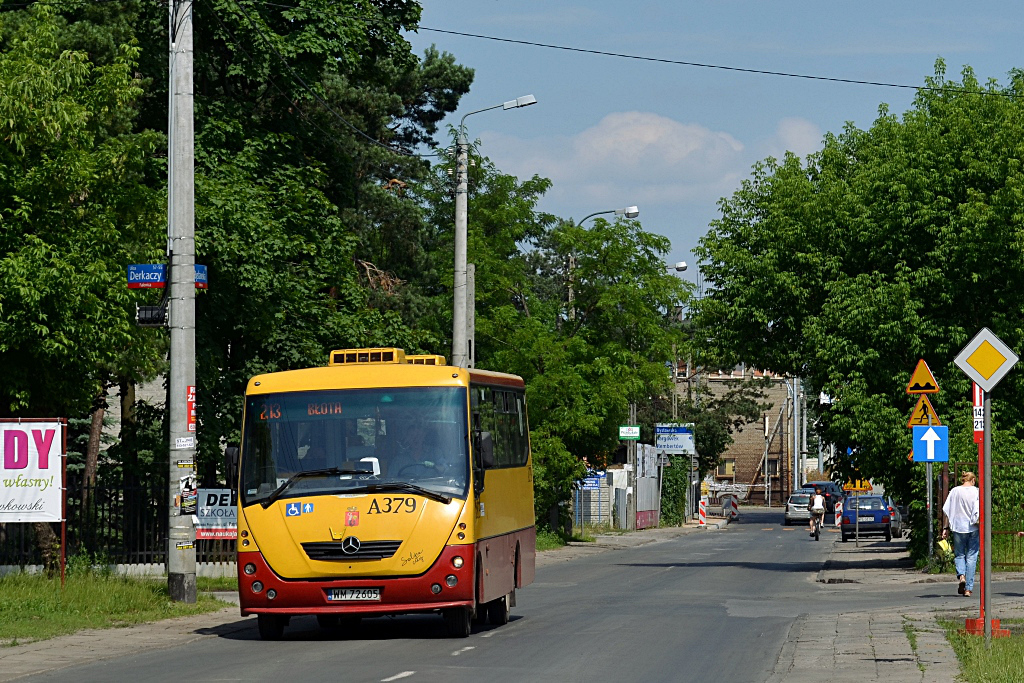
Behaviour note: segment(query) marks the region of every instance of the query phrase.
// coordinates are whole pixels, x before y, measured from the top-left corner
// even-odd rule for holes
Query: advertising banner
[[[236,502],[233,498],[231,489],[210,489],[200,488],[198,492],[198,501],[197,514],[194,519],[196,536],[196,540],[213,539],[237,539],[237,513]]]
[[[43,420],[15,421],[0,421],[0,523],[41,522],[62,522],[63,467],[62,456],[63,443],[62,424],[57,420]]]

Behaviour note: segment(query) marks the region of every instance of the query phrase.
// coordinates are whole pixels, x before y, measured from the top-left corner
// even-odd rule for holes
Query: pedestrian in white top
[[[944,529],[942,535],[945,539],[951,531],[953,539],[954,560],[959,582],[958,593],[968,597],[972,594],[975,573],[980,549],[979,523],[979,494],[974,473],[967,471],[961,475],[961,485],[950,490],[942,509],[948,520],[949,526]]]

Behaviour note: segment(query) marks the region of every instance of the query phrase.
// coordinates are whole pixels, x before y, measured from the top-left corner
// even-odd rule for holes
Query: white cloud
[[[538,174],[553,180],[552,197],[572,197],[582,206],[618,200],[622,203],[654,202],[659,203],[714,199],[733,189],[747,166],[743,161],[744,145],[731,135],[696,124],[685,124],[657,114],[633,111],[612,113],[590,128],[570,137],[523,140],[496,133],[482,135],[484,150],[504,170],[522,177]]]
[[[823,133],[819,127],[806,119],[795,117],[783,118],[778,124],[774,137],[767,142],[768,153],[780,159],[788,150],[801,158],[810,153],[821,149]]]

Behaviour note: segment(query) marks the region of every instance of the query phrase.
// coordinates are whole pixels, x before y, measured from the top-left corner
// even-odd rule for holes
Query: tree
[[[135,328],[133,299],[126,287],[125,264],[150,261],[161,246],[162,196],[150,186],[160,170],[152,155],[162,136],[131,131],[141,85],[133,75],[140,51],[137,46],[122,44],[109,64],[97,67],[83,52],[59,49],[59,38],[66,23],[44,4],[16,14],[6,14],[0,57],[0,257],[0,359],[5,379],[0,384],[0,415],[76,416],[90,411],[108,375],[151,376],[159,360],[159,346],[153,337]]]
[[[884,484],[887,490],[909,501],[923,475],[906,458],[911,445],[906,424],[913,402],[903,391],[918,358],[927,359],[943,390],[936,400],[939,416],[969,414],[969,380],[951,363],[954,356],[982,326],[988,326],[1012,347],[1020,348],[1024,335],[1017,319],[1023,303],[1021,234],[1024,118],[1020,97],[1024,74],[1014,70],[1005,89],[992,80],[982,86],[968,67],[959,83],[946,80],[941,60],[909,111],[897,118],[884,105],[868,131],[848,125],[841,134],[825,136],[823,149],[802,162],[792,155],[759,163],[737,192],[720,202],[721,213],[698,249],[709,291],[698,316],[713,355],[726,365],[741,360],[759,367],[801,376],[813,392],[823,391],[835,400],[822,410],[818,428],[823,440],[854,449],[860,473]],[[1015,372],[1001,386],[1000,427],[1020,437],[1022,376]],[[971,447],[954,443],[955,458],[971,459]],[[853,461],[841,461],[836,468],[840,476],[852,472]]]

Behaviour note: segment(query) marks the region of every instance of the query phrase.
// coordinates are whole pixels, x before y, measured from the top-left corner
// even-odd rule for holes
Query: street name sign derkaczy
[[[938,393],[940,390],[932,372],[924,359],[920,359],[905,390],[907,394],[931,394]]]

